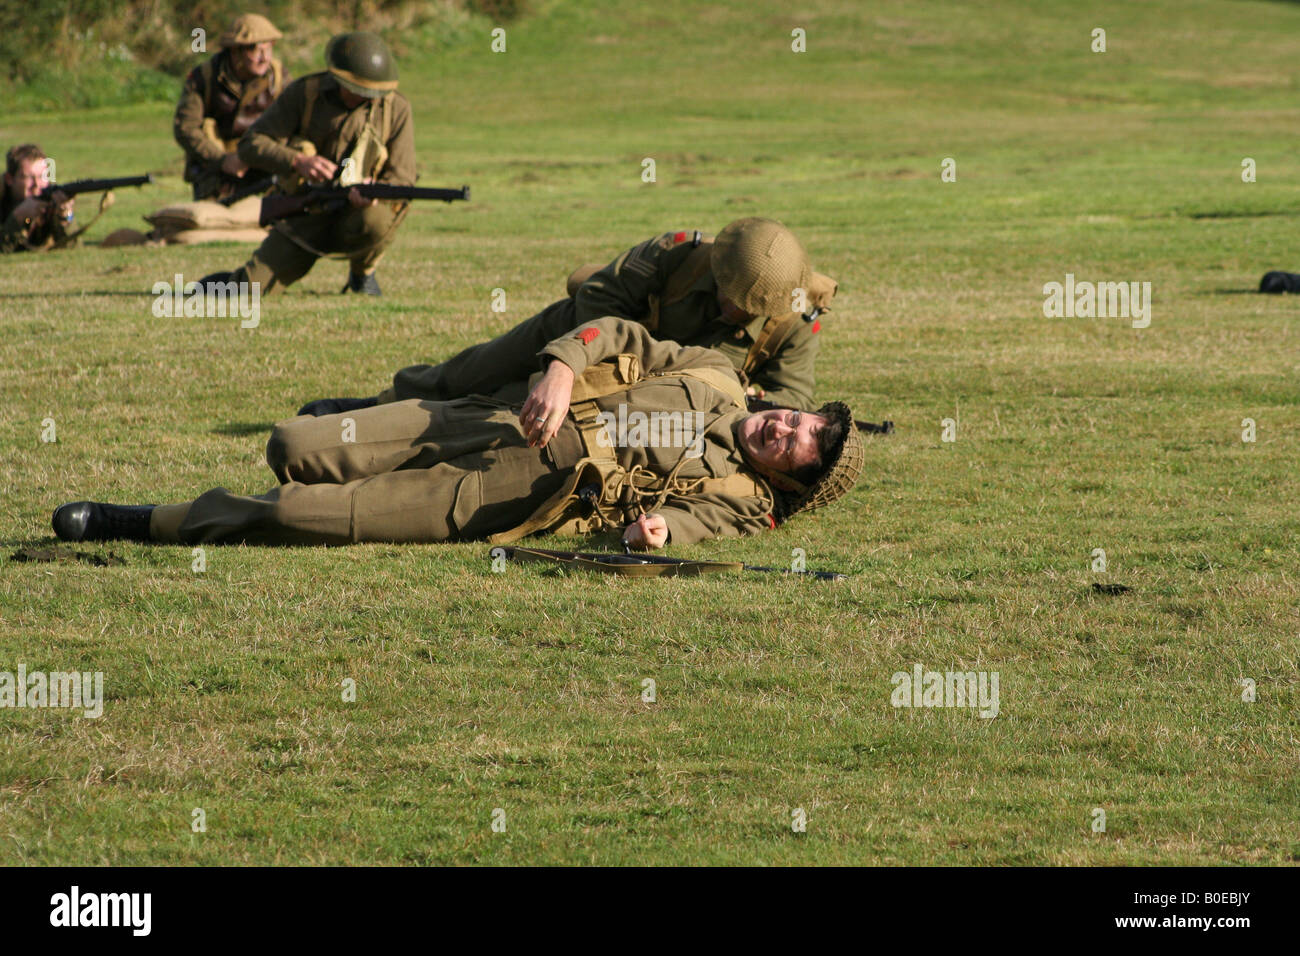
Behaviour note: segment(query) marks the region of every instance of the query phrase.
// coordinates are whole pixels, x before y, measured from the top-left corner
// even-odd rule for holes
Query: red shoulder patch
[[[688,233],[684,231],[681,231],[674,234],[673,239],[674,243],[680,243],[686,241]]]
[[[820,320],[816,319],[813,323],[811,329],[811,333],[816,333],[820,331],[821,327]]]
[[[598,329],[592,328],[587,328],[578,333],[577,337],[580,338],[585,345],[589,345],[600,333]]]
[[[775,530],[777,526],[775,521],[773,515],[769,514],[766,516],[769,523],[771,529]]]

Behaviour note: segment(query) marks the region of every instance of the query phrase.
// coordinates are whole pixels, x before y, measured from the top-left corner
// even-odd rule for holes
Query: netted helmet
[[[719,291],[736,306],[752,316],[784,315],[794,310],[796,288],[807,290],[812,274],[811,265],[804,249],[790,230],[772,219],[752,217],[734,221],[724,228],[713,242],[710,263]]]

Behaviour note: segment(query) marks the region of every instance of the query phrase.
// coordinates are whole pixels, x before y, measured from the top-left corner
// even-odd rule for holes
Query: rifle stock
[[[313,186],[299,193],[287,195],[268,195],[263,198],[258,224],[265,227],[279,220],[317,212],[337,212],[345,206],[350,189],[356,188],[362,197],[389,200],[437,200],[449,202],[470,200],[470,186],[464,186],[459,189],[427,188],[376,183],[351,186]]]

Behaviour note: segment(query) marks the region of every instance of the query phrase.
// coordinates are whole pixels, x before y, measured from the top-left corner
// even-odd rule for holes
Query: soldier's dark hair
[[[843,423],[837,420],[829,420],[827,425],[817,432],[818,457],[817,461],[798,470],[790,476],[796,481],[804,485],[812,485],[821,475],[825,463],[838,446],[843,436]]]
[[[6,153],[6,172],[11,178],[19,173],[22,163],[47,158],[38,145],[30,143],[12,146]]]

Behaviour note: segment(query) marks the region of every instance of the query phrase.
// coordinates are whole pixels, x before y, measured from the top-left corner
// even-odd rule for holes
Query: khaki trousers
[[[562,486],[569,469],[556,467],[550,449],[529,448],[518,422],[518,409],[488,398],[477,397],[453,402],[403,402],[323,417],[302,416],[277,424],[267,445],[267,461],[281,484],[264,495],[244,496],[217,487],[189,503],[162,506],[154,511],[150,534],[157,540],[186,543],[242,541],[257,544],[343,544],[366,541],[427,542],[481,539],[519,525]],[[572,447],[579,439],[571,420],[562,427],[563,444]]]
[[[409,203],[381,201],[364,208],[349,207],[341,213],[319,213],[290,219],[276,225],[250,259],[235,277],[235,281],[260,282],[263,295],[301,279],[310,270],[319,257],[313,250],[323,253],[338,254],[349,258],[351,271],[359,275],[374,272],[387,247],[391,244],[398,226],[407,214]]]

